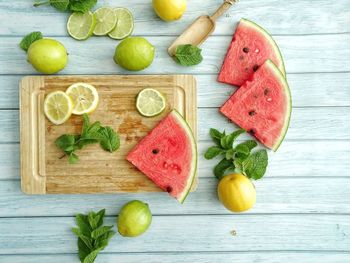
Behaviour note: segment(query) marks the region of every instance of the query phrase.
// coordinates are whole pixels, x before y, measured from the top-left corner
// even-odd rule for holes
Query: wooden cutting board
[[[22,79],[20,85],[20,91],[21,183],[22,191],[28,194],[108,193],[135,192],[151,192],[160,191],[160,189],[125,159],[128,152],[173,108],[177,109],[185,118],[196,136],[196,82],[193,76],[184,75],[122,76],[114,75],[112,76],[29,76]],[[111,126],[120,134],[121,146],[114,154],[102,150],[99,145],[90,145],[77,152],[80,159],[78,163],[73,165],[69,164],[67,158],[60,159],[63,153],[54,144],[55,139],[64,133],[80,133],[82,124],[82,117],[73,115],[66,123],[56,126],[46,119],[43,110],[43,102],[46,95],[50,92],[58,90],[65,91],[72,83],[83,82],[94,85],[97,89],[100,97],[99,106],[90,116],[91,121],[99,120],[101,124]],[[153,118],[142,117],[137,111],[135,104],[136,96],[140,90],[147,87],[155,88],[167,96],[167,106],[165,112]]]

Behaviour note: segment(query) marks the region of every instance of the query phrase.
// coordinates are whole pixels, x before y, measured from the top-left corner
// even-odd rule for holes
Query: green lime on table
[[[128,9],[124,8],[115,8],[114,11],[117,18],[117,23],[114,29],[108,34],[110,38],[117,39],[123,39],[130,35],[132,33],[134,26],[133,18],[132,14]]]
[[[135,237],[140,235],[144,233],[149,227],[152,221],[152,215],[150,210],[148,204],[138,200],[134,200],[129,202],[122,207],[118,216],[117,221],[118,232],[125,237]]]
[[[67,29],[70,36],[77,40],[85,40],[89,38],[92,35],[95,28],[96,21],[95,17],[93,13],[89,11],[89,12],[85,13],[85,14],[78,12],[76,12],[72,13],[68,20],[67,25]]]
[[[150,88],[146,88],[139,92],[138,97],[137,95],[136,107],[140,114],[147,117],[152,117],[162,113],[166,106],[166,101],[163,95],[158,91],[154,89]]]
[[[101,36],[106,35],[113,30],[116,25],[117,21],[117,18],[113,9],[108,7],[104,7],[97,9],[94,13],[94,14],[96,18],[96,23],[95,28],[93,32],[94,35]]]
[[[128,37],[120,42],[115,51],[114,60],[116,63],[127,70],[136,71],[142,70],[148,67],[153,62],[155,51],[155,47],[149,42],[145,38],[139,37]]]

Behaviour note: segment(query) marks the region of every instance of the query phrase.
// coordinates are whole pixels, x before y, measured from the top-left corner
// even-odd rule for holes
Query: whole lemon
[[[66,65],[68,60],[68,55],[66,50],[62,43],[56,40],[52,39],[45,38],[36,41],[30,45],[29,49],[27,54],[29,63],[38,71],[45,74],[53,74],[58,72],[63,69]]]
[[[135,237],[140,235],[144,233],[149,227],[152,221],[152,215],[150,210],[148,204],[138,200],[134,200],[129,202],[123,206],[118,216],[117,223],[118,231],[122,236],[127,237]]]
[[[156,13],[162,20],[167,21],[172,21],[180,19],[185,11],[186,11],[187,4],[186,0],[153,0],[153,7]]]
[[[139,37],[128,37],[119,43],[119,44],[116,48],[114,56],[114,61],[119,65],[127,70],[136,71],[142,70],[148,67],[153,61],[155,53],[155,47],[149,42],[145,38]]]
[[[247,210],[253,207],[256,202],[256,191],[254,186],[250,180],[244,175],[235,173],[230,175],[224,176],[220,181],[218,185],[218,195],[219,199],[225,207],[229,210],[233,212],[242,212]]]

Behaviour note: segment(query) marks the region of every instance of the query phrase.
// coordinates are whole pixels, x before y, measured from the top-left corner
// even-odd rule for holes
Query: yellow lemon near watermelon
[[[153,6],[154,10],[156,13],[162,20],[167,21],[172,21],[180,19],[186,10],[187,5],[187,1],[185,0],[153,0]]]
[[[220,181],[218,185],[218,195],[219,199],[224,206],[229,210],[233,212],[242,212],[248,210],[253,207],[256,202],[256,191],[254,186],[250,180],[245,176],[241,174],[235,173],[236,174],[231,174],[223,177]]]

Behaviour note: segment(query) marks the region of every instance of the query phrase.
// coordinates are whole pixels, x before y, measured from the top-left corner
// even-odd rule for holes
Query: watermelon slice
[[[285,77],[285,69],[281,53],[277,45],[271,36],[262,28],[253,22],[245,19],[241,19],[237,27],[237,28],[227,52],[225,59],[218,77],[218,81],[230,84],[237,86],[241,86],[245,81],[249,79],[252,75],[267,59],[271,59],[283,74]]]
[[[127,156],[127,160],[134,165],[157,185],[162,189],[174,197],[182,204],[190,190],[196,174],[197,162],[197,152],[196,143],[191,129],[181,115],[174,109],[169,115],[162,120],[154,129],[135,146]]]
[[[291,94],[287,83],[283,75],[274,64],[271,60],[267,60],[254,74],[251,80],[249,80],[238,89],[220,109],[222,113],[239,126],[246,130],[253,135],[262,143],[269,148],[276,151],[283,140],[288,129],[291,113]]]

